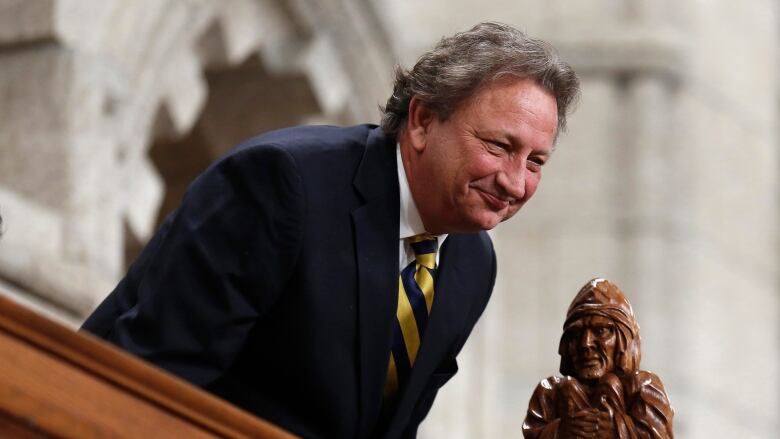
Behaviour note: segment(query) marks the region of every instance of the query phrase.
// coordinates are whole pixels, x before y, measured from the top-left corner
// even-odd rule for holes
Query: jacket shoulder
[[[237,153],[248,150],[270,146],[275,146],[289,151],[294,154],[314,148],[324,150],[328,150],[342,148],[346,145],[365,146],[370,132],[378,127],[374,125],[365,124],[346,127],[323,125],[299,126],[280,129],[258,135],[244,141],[234,148],[230,153]]]
[[[470,253],[469,256],[481,256],[486,257],[493,254],[494,250],[492,240],[487,232],[482,231],[477,233],[463,234],[454,234],[447,238],[458,242],[458,247],[465,250]]]

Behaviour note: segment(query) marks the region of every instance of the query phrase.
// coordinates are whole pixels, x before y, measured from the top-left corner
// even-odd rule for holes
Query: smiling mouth
[[[511,199],[504,199],[483,190],[478,188],[475,188],[486,203],[490,208],[497,211],[502,210],[508,208],[510,204],[515,200]]]

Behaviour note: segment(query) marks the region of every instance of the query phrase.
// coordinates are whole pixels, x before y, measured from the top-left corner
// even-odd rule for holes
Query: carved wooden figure
[[[561,359],[560,370],[564,377],[553,376],[541,381],[532,395],[523,427],[523,434],[526,439],[598,438],[602,439],[673,438],[672,424],[673,412],[660,378],[651,372],[640,370],[640,336],[631,305],[617,286],[606,279],[594,279],[587,283],[575,297],[568,310],[559,347]]]

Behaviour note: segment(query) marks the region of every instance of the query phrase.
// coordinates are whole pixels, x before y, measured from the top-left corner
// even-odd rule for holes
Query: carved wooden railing
[[[33,312],[0,295],[0,437],[121,438],[294,438],[290,434],[227,403],[183,381],[88,334],[78,333]]]

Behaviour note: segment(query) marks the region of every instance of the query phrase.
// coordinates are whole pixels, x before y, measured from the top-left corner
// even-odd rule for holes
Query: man
[[[605,279],[594,279],[583,287],[570,305],[559,347],[561,358],[560,370],[564,377],[551,377],[542,381],[537,387],[531,399],[523,428],[524,437],[530,439],[577,438],[627,439],[642,438],[673,439],[672,424],[673,413],[660,378],[651,372],[639,370],[640,356],[640,341],[639,330],[630,304],[617,286]]]
[[[84,328],[298,435],[317,438],[414,437],[439,388],[457,371],[456,357],[489,299],[496,273],[495,255],[486,231],[512,216],[534,193],[558,132],[564,127],[567,108],[578,92],[577,76],[545,45],[504,24],[486,23],[442,41],[409,71],[398,69],[392,97],[388,101],[381,126],[301,127],[272,132],[249,140],[218,161],[193,183],[178,210],[168,219],[116,289],[84,324]]]

